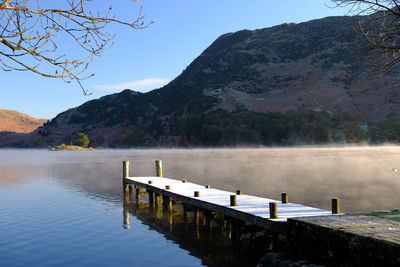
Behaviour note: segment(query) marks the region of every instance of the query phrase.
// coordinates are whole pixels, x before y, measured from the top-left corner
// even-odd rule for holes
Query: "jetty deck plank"
[[[230,195],[236,195],[236,193],[212,188],[205,188],[205,186],[188,182],[184,183],[182,181],[163,177],[144,177],[125,177],[125,183],[132,184],[163,195],[191,205],[217,212],[261,226],[269,228],[273,222],[286,222],[288,218],[315,216],[330,216],[333,214],[329,211],[293,203],[281,203],[281,201],[253,196],[244,194],[237,196],[237,206],[230,206]],[[276,202],[278,210],[278,219],[269,219],[269,202]],[[200,197],[194,197],[194,191],[200,191]],[[169,190],[165,189],[166,185],[170,186]],[[151,180],[152,184],[147,183]]]

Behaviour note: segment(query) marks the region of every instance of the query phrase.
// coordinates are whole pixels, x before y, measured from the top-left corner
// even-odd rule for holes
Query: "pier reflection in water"
[[[162,234],[168,239],[176,243],[182,248],[190,251],[190,254],[202,260],[202,264],[209,266],[256,266],[259,261],[266,253],[272,249],[272,238],[270,234],[264,231],[264,229],[253,225],[246,225],[242,222],[231,218],[225,217],[221,214],[202,210],[151,192],[149,193],[138,188],[133,188],[129,184],[129,189],[124,193],[123,204],[123,224],[124,228],[134,230],[135,226],[130,224],[130,216],[134,216],[144,224],[149,226],[150,229]]]

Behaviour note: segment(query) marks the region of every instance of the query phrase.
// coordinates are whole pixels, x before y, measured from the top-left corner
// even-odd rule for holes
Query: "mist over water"
[[[151,176],[155,175],[154,160],[160,158],[163,162],[163,173],[165,177],[180,179],[185,178],[198,184],[210,184],[215,188],[233,191],[240,188],[245,193],[279,200],[281,191],[290,194],[288,201],[330,210],[330,198],[340,197],[342,211],[347,213],[366,212],[373,210],[400,208],[400,200],[397,196],[400,189],[400,146],[366,147],[328,147],[293,148],[237,149],[178,149],[124,150],[104,150],[84,152],[53,152],[42,150],[0,150],[0,187],[9,186],[45,176],[51,177],[70,188],[91,196],[103,198],[118,203],[121,197],[122,160],[130,160],[131,176]]]

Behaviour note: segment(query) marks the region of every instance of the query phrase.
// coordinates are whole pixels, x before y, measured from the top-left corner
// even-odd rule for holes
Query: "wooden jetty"
[[[172,200],[177,201],[181,201],[185,205],[207,212],[215,212],[243,222],[271,230],[280,225],[286,224],[288,218],[315,216],[330,216],[339,214],[339,199],[332,199],[332,211],[329,211],[289,202],[287,193],[282,193],[282,197],[281,201],[243,194],[241,190],[237,190],[237,192],[230,192],[213,188],[209,185],[201,185],[189,182],[187,179],[179,180],[162,177],[162,163],[160,159],[155,162],[156,172],[156,176],[134,177],[129,177],[129,161],[123,161],[123,183],[125,192],[130,192],[133,184],[136,190],[137,196],[144,193],[149,193],[149,203],[158,205],[162,199],[163,205],[167,207],[172,205]]]
[[[331,200],[332,207],[331,211],[311,207],[289,202],[288,193],[282,193],[280,201],[243,194],[240,189],[235,192],[231,192],[215,189],[210,185],[201,185],[190,182],[186,179],[178,180],[163,177],[161,160],[156,160],[155,165],[156,176],[136,177],[129,177],[129,161],[123,161],[123,187],[124,191],[123,214],[124,227],[129,228],[129,215],[132,205],[130,199],[134,188],[136,192],[136,210],[140,211],[140,205],[146,206],[145,211],[151,211],[155,218],[163,220],[170,233],[173,231],[173,223],[181,220],[193,229],[195,234],[195,240],[200,241],[200,231],[203,227],[211,235],[208,239],[204,238],[205,242],[212,242],[213,231],[217,230],[225,234],[232,244],[233,253],[240,253],[240,244],[244,243],[249,245],[249,250],[257,242],[266,252],[271,250],[282,251],[296,258],[305,258],[322,264],[336,266],[400,266],[400,242],[398,238],[400,223],[364,215],[348,215],[340,213],[339,199],[335,198]],[[144,193],[148,195],[148,202],[141,203],[141,197]]]

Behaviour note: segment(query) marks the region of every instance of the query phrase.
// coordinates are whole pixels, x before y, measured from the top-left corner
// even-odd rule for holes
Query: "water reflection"
[[[123,209],[123,227],[126,229],[130,229],[130,219],[129,210],[130,210],[129,206],[131,201],[132,195],[132,186],[130,185],[125,185],[123,185],[128,187],[126,188],[124,188],[124,192]]]
[[[19,165],[13,164],[15,165],[0,165],[0,188],[5,187],[16,186],[24,182],[30,181],[34,179],[37,179],[45,174],[45,170],[36,167],[31,165]]]
[[[135,200],[132,199],[132,189],[124,194],[123,205],[123,226],[128,229],[135,226],[129,224],[131,215],[138,219],[152,230],[162,234],[168,239],[176,243],[182,248],[190,251],[190,254],[202,260],[202,264],[209,266],[256,266],[260,259],[267,251],[272,249],[272,239],[262,228],[250,225],[246,225],[239,221],[224,216],[220,214],[207,211],[203,211],[180,202],[165,197],[155,196],[155,201],[150,201],[152,195],[138,189],[134,190]]]
[[[263,233],[247,225],[233,224],[218,214],[210,214],[185,206],[178,202],[169,202],[165,208],[161,196],[155,196],[152,203],[145,193],[136,194],[136,188],[132,188],[131,193],[127,199],[121,192],[121,161],[131,160],[131,176],[154,176],[154,159],[163,159],[165,176],[178,179],[187,178],[194,183],[209,184],[216,188],[232,191],[241,188],[244,193],[270,198],[280,199],[280,192],[288,192],[290,201],[326,209],[330,209],[330,198],[340,197],[342,212],[362,212],[380,209],[392,209],[400,207],[400,200],[397,196],[400,189],[400,172],[394,171],[400,168],[400,148],[396,146],[384,147],[256,149],[154,150],[107,150],[87,152],[51,152],[43,150],[0,150],[0,187],[27,185],[29,181],[44,177],[58,186],[57,196],[53,191],[48,191],[49,197],[35,196],[37,201],[42,201],[36,210],[41,212],[54,211],[54,204],[51,200],[60,198],[59,194],[69,191],[82,197],[84,201],[103,202],[119,210],[123,206],[123,227],[137,233],[136,217],[151,229],[160,233],[201,259],[205,265],[215,265],[221,263],[228,265],[246,265],[249,259],[257,261],[260,254],[251,255],[247,254],[268,249],[271,237],[265,237]],[[28,207],[27,203],[33,202],[25,195],[20,193],[16,199],[21,203],[21,207]],[[31,187],[27,186],[26,191],[32,193],[43,190],[43,186]],[[39,236],[48,221],[39,221],[37,230]],[[71,222],[75,223],[76,218],[80,218],[83,213],[73,213]],[[106,211],[101,210],[94,216],[97,222]],[[121,214],[117,213],[118,230],[128,232],[120,227]],[[73,212],[77,209],[63,206],[63,211]],[[30,222],[34,222],[39,217],[35,211]],[[79,233],[77,238],[87,234],[84,229]],[[75,224],[68,230],[83,228]],[[69,203],[72,199],[66,198],[61,204]],[[81,207],[82,203],[77,203],[76,207]],[[243,230],[234,231],[235,227]],[[137,195],[140,203],[135,201]],[[109,226],[106,222],[101,226]],[[110,234],[116,235],[107,229]]]
[[[94,198],[80,192],[61,185],[49,176],[41,179],[29,180],[19,186],[0,188],[0,266],[41,266],[46,267],[65,266],[156,266],[161,264],[165,266],[201,266],[201,260],[189,255],[175,243],[168,242],[161,234],[153,233],[134,216],[126,217],[125,225],[132,228],[122,229],[121,224],[121,202],[114,203],[102,198]],[[174,255],[171,259],[166,260],[164,255]]]

